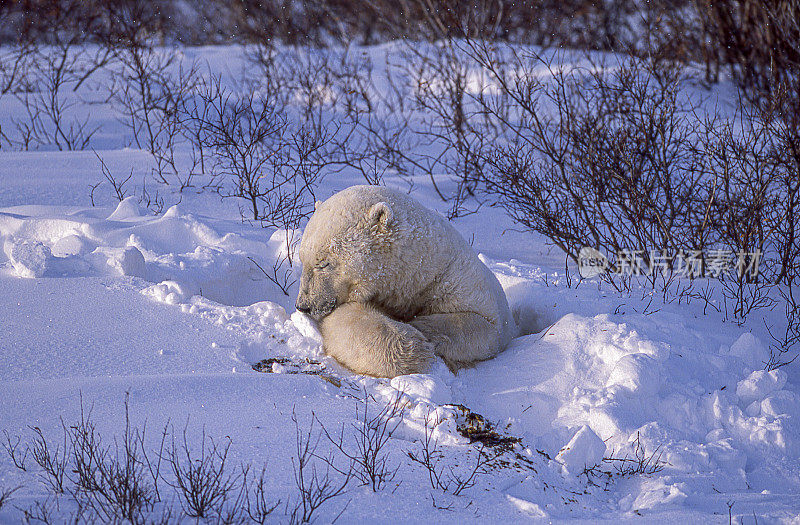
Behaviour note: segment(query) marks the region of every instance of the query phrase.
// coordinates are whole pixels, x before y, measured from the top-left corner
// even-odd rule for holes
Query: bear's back
[[[419,202],[407,194],[384,186],[356,185],[336,193],[319,206],[318,211],[328,217],[332,212],[340,215],[344,223],[352,224],[364,216],[373,205],[385,201],[392,211],[395,220],[412,235],[416,237],[413,241],[424,243],[426,236],[435,238],[439,244],[448,242],[472,255],[474,251],[448,220]]]

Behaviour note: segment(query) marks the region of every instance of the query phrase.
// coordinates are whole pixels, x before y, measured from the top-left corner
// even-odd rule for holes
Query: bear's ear
[[[373,224],[379,224],[384,230],[393,217],[393,214],[389,206],[386,202],[378,202],[371,207],[367,214],[368,221]]]
[[[314,208],[315,210],[322,204],[321,201],[315,201]]]

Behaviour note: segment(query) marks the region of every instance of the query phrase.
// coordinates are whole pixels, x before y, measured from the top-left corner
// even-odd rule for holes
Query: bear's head
[[[390,255],[396,248],[394,240],[398,225],[395,215],[387,202],[348,202],[334,196],[327,201],[318,205],[304,232],[299,249],[299,255],[303,268],[296,308],[318,321],[330,314],[337,306],[350,302],[367,302],[374,296],[386,271],[385,265],[391,259]]]

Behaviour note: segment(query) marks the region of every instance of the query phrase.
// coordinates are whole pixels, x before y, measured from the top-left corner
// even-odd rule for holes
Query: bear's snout
[[[311,310],[310,306],[307,305],[299,301],[295,304],[297,311],[298,311],[302,312],[300,313],[308,314]]]
[[[336,308],[336,300],[331,300],[320,303],[313,301],[309,295],[301,293],[298,297],[295,304],[296,310],[313,318],[318,321],[330,314]]]

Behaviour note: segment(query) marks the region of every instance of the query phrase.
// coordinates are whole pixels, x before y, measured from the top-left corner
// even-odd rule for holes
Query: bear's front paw
[[[347,303],[336,309],[322,321],[321,328],[325,353],[354,372],[380,377],[391,377],[413,373],[422,373],[428,371],[434,358],[433,344],[429,342],[421,332],[412,326],[392,319],[372,307],[355,303]]]

